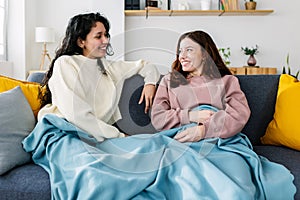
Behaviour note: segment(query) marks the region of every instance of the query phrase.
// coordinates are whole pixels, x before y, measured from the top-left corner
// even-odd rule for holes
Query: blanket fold
[[[100,143],[67,121],[54,115],[48,114],[43,117],[32,132],[23,142],[23,147],[27,152],[31,152],[33,161],[44,168],[49,174],[51,185],[52,199],[123,199],[232,199],[273,199],[293,199],[296,189],[293,183],[294,176],[283,166],[269,161],[265,158],[257,155],[252,149],[251,143],[245,135],[240,133],[228,139],[212,138],[192,143],[180,143],[171,138],[186,127],[182,127],[160,132],[156,134],[143,134],[122,138],[109,139]],[[208,106],[200,106],[199,109],[216,109]]]

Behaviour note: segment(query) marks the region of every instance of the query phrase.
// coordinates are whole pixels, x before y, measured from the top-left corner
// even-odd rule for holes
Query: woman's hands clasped
[[[181,132],[180,132],[173,138],[176,140],[180,142],[197,142],[204,138],[205,134],[205,126],[201,123],[203,123],[211,117],[215,112],[210,110],[197,110],[193,111],[189,111],[189,118],[190,122],[194,122],[198,124],[197,126],[190,127]]]
[[[190,122],[194,122],[199,124],[202,123],[203,123],[211,117],[215,112],[211,110],[198,110],[192,111],[194,110],[190,111],[189,112],[189,118]]]
[[[156,86],[152,84],[148,84],[144,86],[140,99],[138,103],[141,104],[145,99],[145,113],[147,113],[152,105],[153,103],[153,99],[155,95],[156,90]]]
[[[175,135],[174,139],[178,141],[179,142],[183,142],[181,143],[188,142],[195,142],[199,141],[204,138],[205,130],[205,126],[203,125],[198,125],[196,126],[190,127],[179,133]]]

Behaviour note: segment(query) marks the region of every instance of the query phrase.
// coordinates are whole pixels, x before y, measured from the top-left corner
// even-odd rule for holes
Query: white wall
[[[12,67],[12,71],[14,75],[14,77],[22,77],[24,76],[22,75],[26,73],[25,62],[25,45],[26,47],[25,40],[26,42],[25,35],[25,0],[11,0],[7,3],[9,3],[9,7],[8,28],[7,41],[8,39],[8,50],[7,54],[8,56],[8,60],[11,61]]]
[[[12,63],[10,62],[0,60],[0,74],[4,76],[11,76],[13,74],[12,67]]]
[[[127,54],[126,59],[132,59],[139,57],[149,59],[161,66],[165,66],[169,69],[175,55],[174,55],[176,44],[179,34],[187,31],[199,29],[207,32],[212,36],[218,47],[230,47],[232,56],[230,57],[231,65],[236,67],[246,65],[246,61],[248,57],[241,52],[241,46],[253,46],[257,44],[259,47],[259,54],[256,56],[258,65],[265,67],[277,67],[279,74],[286,63],[286,57],[289,52],[290,56],[290,64],[293,72],[300,70],[300,26],[298,25],[300,1],[287,0],[283,1],[263,0],[265,1],[258,1],[257,9],[273,9],[274,13],[264,16],[185,16],[181,17],[175,16],[149,16],[147,20],[145,16],[126,16],[125,20],[126,40],[126,48]],[[165,34],[161,34],[162,31],[156,32],[157,29],[165,30]],[[154,52],[156,48],[160,48],[160,52]],[[243,4],[244,0],[239,2]],[[166,72],[166,69],[161,70]]]
[[[49,52],[53,54],[59,43],[62,39],[64,35],[66,27],[70,18],[77,14],[89,12],[99,12],[105,15],[109,20],[111,24],[111,30],[110,32],[112,36],[117,35],[124,32],[124,26],[123,3],[115,1],[111,3],[104,0],[63,0],[65,1],[57,0],[36,0],[37,8],[37,26],[49,26],[54,28],[56,32],[56,40],[57,42],[53,44],[49,44]],[[118,42],[115,46],[115,51],[124,51],[124,39],[122,39],[122,43]],[[41,48],[41,45],[38,46]]]
[[[8,3],[9,12],[8,21],[8,32],[7,36],[8,44],[8,61],[7,66],[9,64],[11,69],[11,73],[6,75],[16,78],[24,79],[29,69],[28,67],[32,65],[36,52],[33,51],[34,43],[34,35],[32,30],[35,25],[36,15],[35,16],[36,11],[35,0],[9,0]]]
[[[34,42],[35,34],[35,27],[40,26],[53,27],[56,33],[56,43],[46,45],[51,58],[53,58],[55,51],[62,39],[69,19],[75,15],[88,12],[99,12],[104,14],[111,21],[111,35],[117,39],[113,43],[115,51],[115,57],[120,55],[124,50],[124,16],[123,12],[124,4],[121,0],[116,1],[96,0],[50,0],[9,0],[9,18],[8,45],[8,60],[13,63],[13,78],[25,79],[29,70],[38,70],[40,62],[42,49],[42,44]],[[45,62],[45,68],[46,68],[49,63]]]
[[[52,58],[57,47],[64,33],[68,20],[76,14],[93,11],[98,11],[104,14],[109,18],[112,27],[111,32],[113,46],[115,50],[115,55],[112,59],[117,59],[125,57],[125,59],[133,59],[142,58],[153,62],[159,65],[163,72],[168,70],[170,65],[174,58],[175,47],[179,35],[184,32],[197,29],[201,29],[209,32],[219,47],[230,47],[232,55],[231,58],[232,66],[242,66],[246,64],[247,57],[240,52],[240,47],[246,45],[250,46],[258,44],[260,52],[256,57],[260,66],[273,67],[277,67],[281,73],[282,66],[286,65],[286,55],[290,53],[290,63],[293,72],[300,69],[300,37],[300,27],[297,22],[299,18],[298,9],[300,6],[300,1],[287,0],[277,1],[270,0],[258,1],[257,9],[273,9],[274,13],[264,16],[200,16],[166,17],[152,16],[147,19],[143,16],[133,17],[125,17],[123,12],[124,4],[124,0],[115,0],[111,1],[103,0],[27,0],[9,0],[10,8],[9,12],[10,23],[9,21],[8,46],[8,58],[13,64],[13,77],[18,78],[25,79],[28,71],[39,67],[42,45],[34,42],[34,28],[37,26],[48,26],[54,28],[56,32],[56,43],[48,45],[49,52]],[[125,40],[127,44],[124,44],[124,35],[126,36]]]

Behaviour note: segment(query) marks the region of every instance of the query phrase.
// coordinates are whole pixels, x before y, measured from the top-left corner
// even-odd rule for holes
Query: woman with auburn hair
[[[177,45],[176,58],[172,66],[172,71],[163,77],[158,87],[151,112],[152,123],[155,128],[163,133],[175,130],[172,135],[175,141],[186,145],[200,156],[186,165],[190,165],[193,161],[198,163],[198,170],[202,171],[205,180],[201,186],[205,185],[208,191],[214,191],[214,195],[208,194],[207,199],[269,199],[292,198],[294,194],[293,175],[283,166],[269,161],[257,155],[252,149],[251,144],[246,135],[240,133],[250,117],[250,109],[245,95],[241,89],[237,77],[233,76],[224,63],[215,44],[210,35],[203,31],[199,30],[185,33],[180,36]],[[280,198],[276,192],[280,188],[285,188],[285,194]],[[281,178],[278,178],[279,173]]]
[[[222,60],[217,48],[211,37],[206,33],[202,31],[194,31],[183,34],[179,39],[177,47],[177,55],[172,67],[172,72],[164,77],[159,86],[154,102],[154,106],[152,110],[152,124],[159,130],[163,130],[173,128],[194,122],[198,123],[196,127],[191,127],[184,131],[178,134],[175,138],[182,142],[191,142],[198,141],[205,138],[218,137],[225,138],[230,137],[240,132],[250,117],[250,110],[245,96],[241,89],[237,78],[233,76]],[[219,110],[216,112],[209,110],[192,110],[198,105],[205,105],[215,106]]]

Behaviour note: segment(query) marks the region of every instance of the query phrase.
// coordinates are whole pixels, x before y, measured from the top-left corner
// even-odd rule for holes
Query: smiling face
[[[90,32],[87,35],[85,40],[79,39],[78,40],[78,46],[82,48],[83,50],[83,55],[89,58],[95,59],[96,58],[101,58],[105,56],[106,56],[106,49],[108,45],[109,41],[108,35],[106,30],[104,26],[101,22],[96,22],[96,26],[92,27]]]
[[[185,38],[180,42],[179,51],[179,57],[178,57],[182,67],[182,70],[186,72],[190,72],[190,74],[197,75],[201,75],[202,73],[203,67],[203,63],[204,57],[201,49],[202,49],[200,45],[189,38]]]

